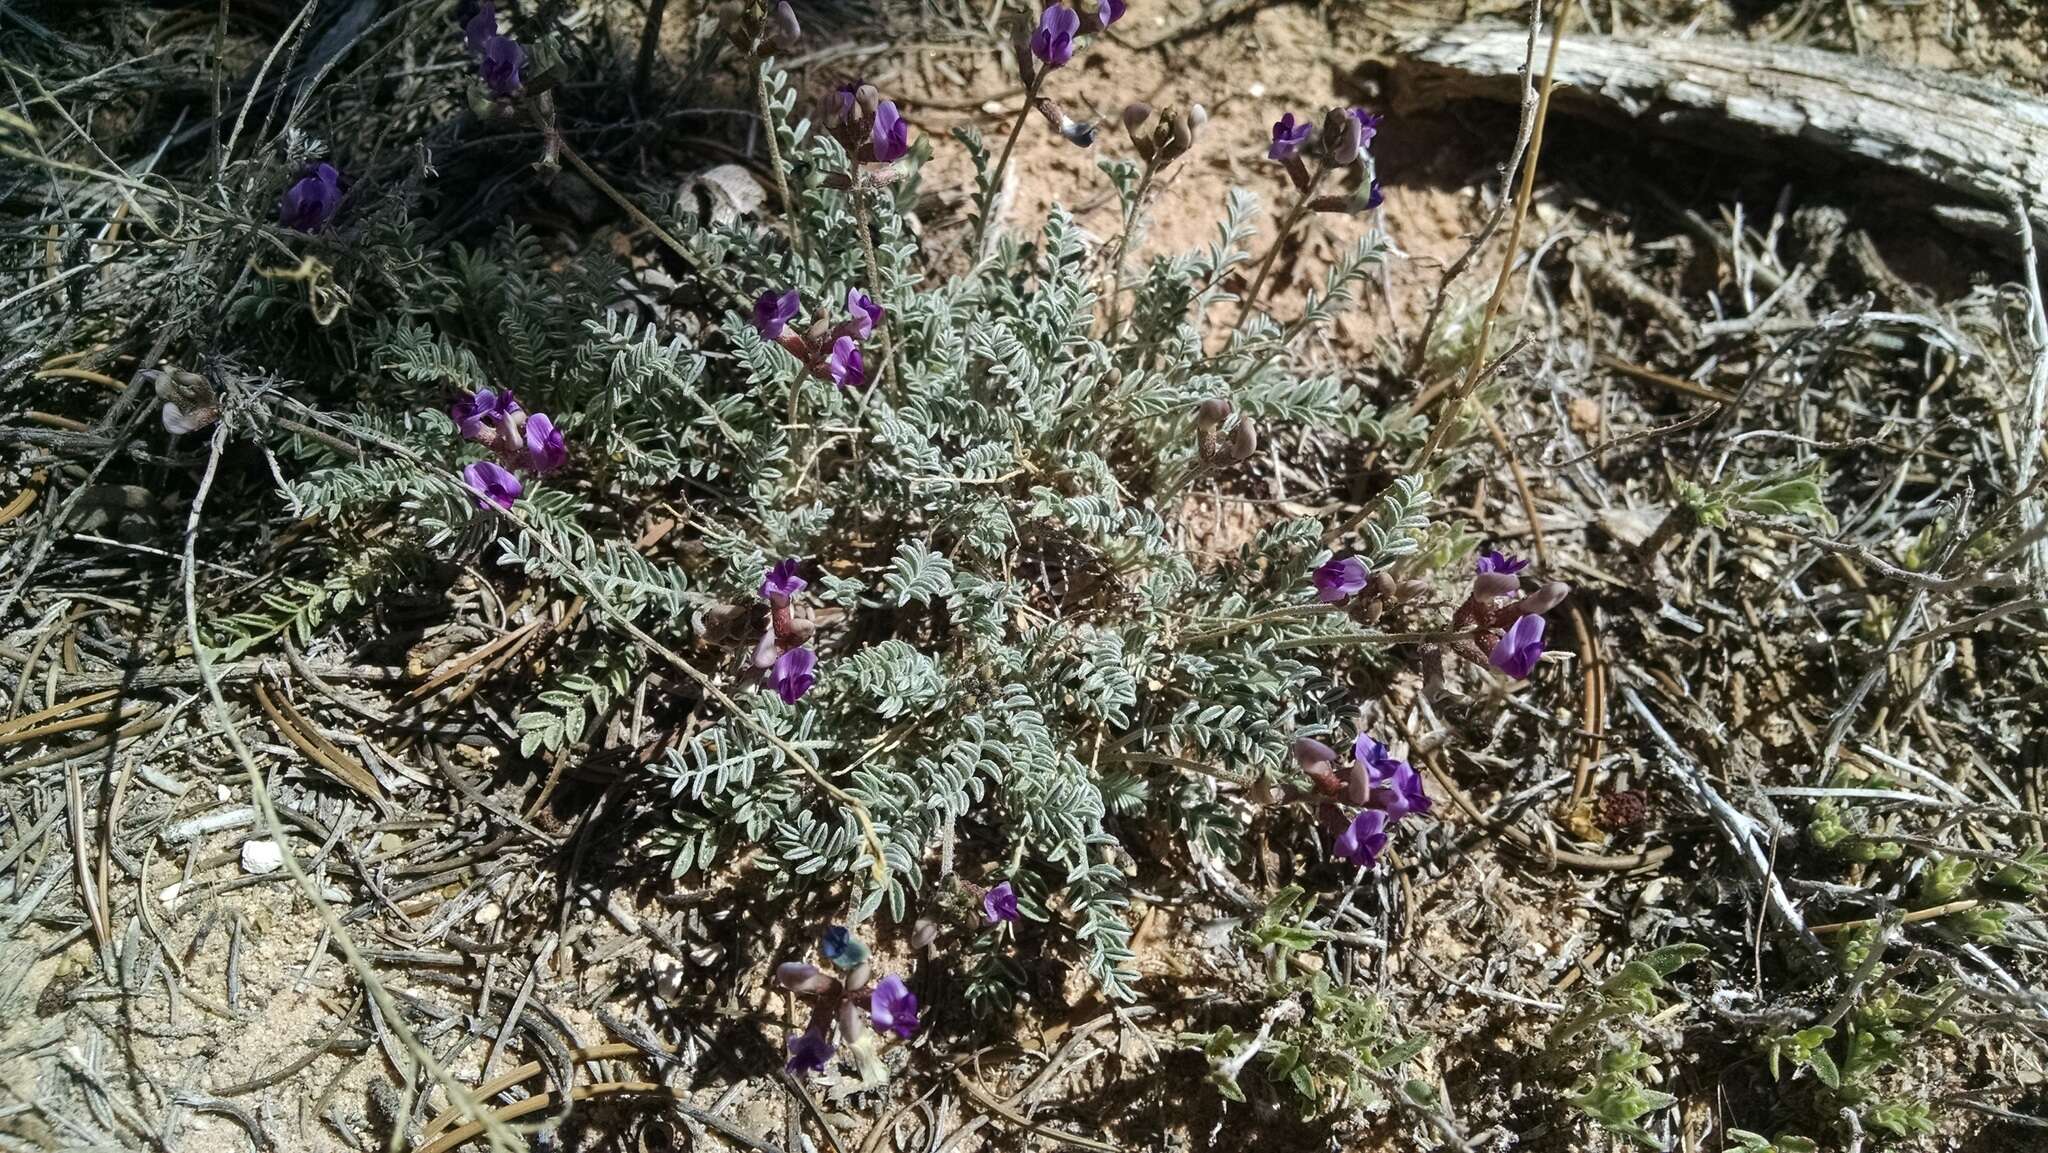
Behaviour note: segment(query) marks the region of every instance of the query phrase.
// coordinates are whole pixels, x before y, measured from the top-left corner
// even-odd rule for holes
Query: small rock
[[[487,901],[478,908],[473,915],[473,919],[476,924],[482,926],[487,926],[499,920],[503,914],[503,907],[497,901]]]
[[[244,871],[253,874],[269,874],[282,868],[283,851],[273,840],[249,840],[242,845],[240,861]]]
[[[1254,99],[1263,98],[1266,94],[1266,86],[1261,82],[1254,82],[1247,87],[1247,94]]]
[[[160,903],[168,910],[174,910],[181,895],[184,887],[182,883],[174,883],[159,890],[157,895]]]

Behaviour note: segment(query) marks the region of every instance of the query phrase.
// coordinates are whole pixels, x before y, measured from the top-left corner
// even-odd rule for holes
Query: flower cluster
[[[305,233],[317,232],[329,224],[338,210],[341,198],[340,174],[332,165],[322,162],[307,165],[282,195],[279,206],[279,221],[284,227]]]
[[[1383,197],[1370,148],[1383,118],[1360,107],[1330,109],[1324,116],[1319,131],[1313,123],[1288,112],[1273,124],[1267,157],[1284,165],[1296,190],[1307,197],[1326,177],[1356,166],[1361,173],[1355,190],[1345,195],[1323,195],[1308,201],[1310,210],[1354,215],[1380,206]],[[1316,159],[1318,168],[1312,172],[1306,160]]]
[[[754,304],[752,321],[756,331],[765,339],[779,344],[797,358],[813,377],[845,389],[861,389],[866,383],[865,367],[860,343],[868,338],[884,317],[884,309],[862,290],[849,289],[846,296],[847,319],[828,329],[822,316],[808,331],[800,332],[793,325],[803,306],[796,290],[779,293],[772,290],[763,293]]]
[[[450,412],[463,438],[481,444],[499,459],[473,462],[461,474],[482,507],[511,508],[524,489],[521,481],[502,461],[542,476],[557,471],[567,463],[568,453],[563,436],[550,417],[543,413],[527,414],[510,390],[480,389],[454,403]]]
[[[1142,159],[1156,167],[1165,165],[1185,154],[1193,145],[1208,119],[1206,109],[1200,104],[1192,104],[1187,108],[1169,107],[1153,124],[1149,131],[1143,131],[1155,114],[1152,106],[1143,102],[1133,102],[1123,109],[1122,121],[1134,147]]]
[[[894,101],[881,99],[875,86],[857,81],[849,81],[829,91],[820,100],[816,118],[857,163],[892,164],[907,154],[909,149],[909,125]]]
[[[1487,551],[1476,560],[1474,581],[1466,600],[1455,612],[1451,627],[1476,629],[1476,639],[1462,646],[1467,658],[1481,659],[1512,678],[1527,679],[1543,657],[1547,622],[1542,614],[1559,605],[1570,592],[1570,585],[1556,581],[1545,583],[1526,595],[1520,595],[1520,574],[1528,561],[1495,551]]]
[[[1231,401],[1226,398],[1216,397],[1200,402],[1193,415],[1197,435],[1197,456],[1199,464],[1205,468],[1216,468],[1245,461],[1257,450],[1258,438],[1256,426],[1249,416],[1237,414]]]
[[[1453,631],[1470,630],[1471,637],[1453,642],[1453,648],[1469,659],[1485,663],[1516,679],[1527,679],[1542,659],[1547,622],[1542,615],[1561,602],[1572,591],[1566,582],[1548,582],[1526,595],[1520,595],[1520,574],[1528,560],[1489,550],[1476,560],[1473,586],[1449,624]],[[1423,583],[1394,581],[1387,573],[1372,573],[1361,558],[1353,556],[1333,556],[1315,569],[1310,578],[1319,601],[1328,605],[1349,603],[1353,617],[1364,623],[1376,618],[1384,605],[1419,595]]]
[[[787,1071],[800,1075],[822,1072],[842,1048],[853,1059],[864,1084],[878,1085],[888,1080],[876,1049],[876,1035],[890,1033],[907,1041],[919,1028],[919,1000],[901,977],[891,974],[875,980],[868,948],[845,926],[833,926],[823,934],[818,951],[831,969],[804,962],[785,962],[776,968],[775,981],[781,988],[810,1000],[811,1012],[806,1028],[788,1041]]]
[[[1056,2],[1043,9],[1037,24],[1028,37],[1029,59],[1021,59],[1027,85],[1033,85],[1044,73],[1035,69],[1031,61],[1035,59],[1048,72],[1068,64],[1073,55],[1077,36],[1099,32],[1116,23],[1126,12],[1124,0],[1081,0],[1075,8]]]
[[[525,50],[518,42],[498,32],[498,21],[494,4],[486,0],[464,27],[465,44],[478,61],[479,73],[484,86],[491,96],[498,99],[508,99],[520,95],[524,87],[522,73],[527,59]]]
[[[799,573],[800,562],[792,557],[775,564],[764,576],[758,592],[769,608],[768,624],[757,642],[753,662],[756,669],[763,671],[769,683],[786,704],[794,704],[815,685],[817,656],[807,645],[816,630],[811,610],[796,599],[809,585]]]
[[[1416,770],[1406,761],[1393,757],[1386,746],[1362,732],[1354,739],[1351,764],[1340,774],[1336,767],[1337,753],[1329,746],[1310,737],[1297,738],[1292,749],[1296,760],[1310,780],[1310,790],[1289,789],[1286,794],[1290,799],[1316,798],[1320,821],[1335,831],[1332,854],[1359,867],[1373,867],[1386,846],[1391,828],[1407,815],[1428,812],[1432,806]],[[1357,810],[1347,821],[1345,812],[1353,807]]]

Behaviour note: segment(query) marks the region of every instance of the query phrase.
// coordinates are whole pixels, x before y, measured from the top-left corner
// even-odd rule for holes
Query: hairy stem
[[[774,111],[767,83],[767,75],[770,62],[764,59],[755,70],[755,92],[761,118],[765,129],[771,168],[794,248],[800,258],[804,255],[804,240],[797,205],[791,194],[784,160],[779,143],[779,120]]]
[[[878,299],[884,295],[876,251],[871,233],[871,220],[866,197],[871,187],[857,174],[851,194],[870,290]],[[882,318],[876,326],[881,337],[883,360],[882,380],[884,384],[892,384],[895,374],[895,359],[892,333],[893,323],[893,309],[885,308]]]
[[[1319,166],[1288,215],[1281,223],[1278,234],[1257,267],[1252,285],[1240,304],[1240,311],[1234,327],[1241,329],[1255,310],[1264,285],[1279,253],[1294,229],[1308,210],[1308,206],[1318,186],[1328,172],[1327,164]]]
[[[996,200],[1001,193],[1002,181],[1015,146],[1030,115],[1043,78],[1042,73],[1036,75],[1026,84],[1023,104],[1007,139],[1003,150],[991,175],[989,196],[978,221],[974,243],[972,248],[977,259],[982,251]]]

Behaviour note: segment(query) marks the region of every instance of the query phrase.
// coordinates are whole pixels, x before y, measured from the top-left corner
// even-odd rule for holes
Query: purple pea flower
[[[1365,769],[1368,783],[1373,788],[1384,787],[1396,767],[1406,764],[1391,756],[1385,745],[1368,735],[1361,732],[1354,742],[1353,749],[1354,760]]]
[[[808,587],[808,582],[799,575],[800,561],[794,557],[777,562],[764,576],[759,592],[763,599],[775,605],[785,605]]]
[[[1370,181],[1369,188],[1364,203],[1363,210],[1368,211],[1378,208],[1384,201],[1384,190],[1380,182],[1375,178]]]
[[[1288,112],[1273,125],[1271,142],[1267,155],[1270,160],[1284,161],[1296,155],[1307,141],[1312,131],[1312,125],[1305,121],[1298,121],[1292,112]]]
[[[317,163],[307,167],[280,198],[279,221],[285,227],[304,233],[316,232],[327,226],[337,212],[340,202],[339,173],[331,164]]]
[[[1360,130],[1359,148],[1362,152],[1368,149],[1376,134],[1377,128],[1383,123],[1383,118],[1360,107],[1347,108],[1347,113],[1359,124]]]
[[[1312,582],[1317,590],[1319,600],[1325,603],[1340,602],[1364,590],[1370,580],[1370,572],[1362,559],[1354,556],[1333,557],[1317,568],[1312,575]]]
[[[521,482],[509,471],[492,461],[477,461],[463,469],[462,477],[480,508],[495,507],[502,510],[509,510],[522,492]]]
[[[1521,572],[1529,563],[1528,559],[1519,558],[1494,550],[1489,550],[1479,555],[1475,562],[1475,572],[1479,574],[1493,573],[1514,574]]]
[[[1526,679],[1533,672],[1544,652],[1543,636],[1548,623],[1541,615],[1530,614],[1519,617],[1503,633],[1489,653],[1489,661],[1495,668],[1516,679]]]
[[[780,338],[788,325],[798,316],[801,304],[798,292],[794,289],[777,295],[773,290],[762,293],[755,302],[753,308],[752,323],[764,340],[774,341]]]
[[[884,309],[866,293],[857,289],[849,289],[846,300],[847,310],[854,324],[853,335],[858,339],[866,339],[884,316]]]
[[[823,1071],[834,1055],[836,1049],[826,1037],[822,1028],[814,1025],[791,1039],[788,1044],[789,1057],[784,1068],[791,1074],[802,1076]]]
[[[1045,64],[1048,70],[1061,67],[1072,58],[1074,38],[1080,27],[1080,19],[1076,13],[1063,5],[1056,4],[1043,11],[1037,28],[1030,37],[1029,46],[1033,55]]]
[[[858,90],[860,86],[859,81],[848,81],[825,94],[820,100],[819,119],[829,128],[837,128],[852,120],[858,107]]]
[[[982,906],[991,924],[1002,922],[1016,922],[1019,918],[1018,902],[1012,883],[1005,881],[991,888],[983,895]]]
[[[871,146],[875,163],[892,164],[907,154],[909,126],[894,101],[885,100],[879,102],[876,108],[871,133]]]
[[[544,475],[557,471],[567,463],[568,455],[563,435],[546,414],[536,413],[529,417],[524,425],[525,459],[528,468],[537,473]]]
[[[785,703],[793,705],[815,685],[816,655],[807,647],[797,647],[786,652],[776,659],[770,671],[770,679],[777,694]]]
[[[1373,797],[1373,803],[1386,814],[1390,822],[1399,820],[1412,813],[1427,813],[1433,805],[1423,788],[1420,774],[1405,761],[1392,760],[1382,788],[1377,789]]]
[[[487,0],[479,5],[475,13],[464,27],[466,47],[473,53],[481,53],[489,39],[498,35],[497,17],[494,4]]]
[[[503,427],[516,420],[521,409],[512,391],[480,388],[473,394],[457,401],[451,408],[451,415],[465,439],[476,441],[492,440]]]
[[[801,25],[790,3],[786,0],[779,0],[773,11],[776,43],[784,49],[794,48],[801,39]]]
[[[1124,0],[1100,0],[1097,16],[1102,27],[1106,28],[1117,22],[1126,12],[1127,6]]]
[[[1388,839],[1386,828],[1389,819],[1386,813],[1377,809],[1365,809],[1359,813],[1336,839],[1333,846],[1334,855],[1355,865],[1368,868],[1372,867],[1385,847]]]
[[[828,928],[820,939],[820,952],[836,967],[849,972],[868,960],[869,950],[847,926],[835,925]]]
[[[863,358],[859,347],[853,336],[843,335],[835,340],[823,366],[825,377],[842,389],[860,389],[865,383]]]
[[[918,1000],[900,977],[892,974],[881,978],[872,991],[869,1008],[870,1023],[878,1031],[894,1031],[900,1038],[909,1039],[918,1029]]]
[[[522,88],[522,71],[525,60],[525,51],[517,42],[509,37],[493,35],[484,44],[480,52],[479,70],[486,88],[492,96],[503,99],[516,95]]]

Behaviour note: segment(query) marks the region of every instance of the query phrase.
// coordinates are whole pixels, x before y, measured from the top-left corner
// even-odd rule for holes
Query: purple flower
[[[522,71],[525,60],[524,50],[517,42],[508,37],[494,35],[485,42],[480,52],[480,73],[486,88],[493,97],[508,98],[518,93],[522,86]]]
[[[1373,866],[1386,845],[1388,838],[1385,830],[1389,819],[1386,813],[1377,809],[1365,809],[1359,813],[1336,839],[1333,846],[1334,855],[1355,865],[1368,868]]]
[[[516,419],[521,409],[512,391],[480,388],[474,394],[457,401],[451,408],[451,415],[465,439],[481,441],[492,438],[505,426]]]
[[[1005,881],[991,888],[983,895],[982,906],[991,924],[1002,922],[1015,922],[1020,918],[1017,899],[1012,883]]]
[[[1370,181],[1369,190],[1364,203],[1364,210],[1368,211],[1378,208],[1384,201],[1384,191],[1380,182],[1375,178]]]
[[[1411,813],[1425,813],[1431,810],[1432,803],[1423,788],[1420,774],[1405,761],[1392,760],[1382,788],[1375,791],[1373,802],[1378,808],[1386,813],[1389,821],[1397,821]]]
[[[1074,36],[1079,31],[1080,20],[1077,14],[1063,5],[1056,4],[1043,11],[1037,28],[1030,37],[1029,46],[1033,55],[1046,64],[1048,70],[1061,67],[1072,58]]]
[[[894,1031],[900,1038],[909,1039],[918,1028],[918,1000],[900,977],[892,974],[884,977],[875,985],[871,995],[869,1010],[870,1023],[878,1031]]]
[[[799,1076],[822,1072],[835,1053],[835,1048],[824,1034],[824,1030],[815,1025],[794,1037],[788,1043],[789,1057],[784,1068],[790,1073]]]
[[[1127,6],[1124,0],[1100,0],[1098,12],[1098,16],[1101,26],[1106,28],[1117,22],[1126,12]]]
[[[755,328],[764,339],[774,341],[779,339],[790,322],[797,318],[801,305],[798,292],[793,289],[779,295],[772,290],[762,293],[754,303],[752,321]]]
[[[1333,557],[1317,568],[1312,575],[1312,581],[1318,592],[1318,599],[1326,604],[1340,602],[1362,591],[1368,584],[1370,573],[1363,560],[1355,556]]]
[[[1308,139],[1312,131],[1312,125],[1305,121],[1298,121],[1292,112],[1288,112],[1272,126],[1272,139],[1268,152],[1268,158],[1277,161],[1283,161],[1296,155]]]
[[[831,90],[821,98],[819,119],[829,128],[837,128],[852,120],[858,107],[858,91],[860,86],[858,81],[849,81]]]
[[[824,373],[829,380],[840,388],[860,389],[865,383],[862,352],[852,336],[842,335],[835,340],[824,364]]]
[[[496,507],[502,510],[509,510],[522,492],[521,482],[509,471],[491,461],[477,461],[463,469],[462,476],[480,508]]]
[[[1367,781],[1372,788],[1383,787],[1396,767],[1406,764],[1391,756],[1386,746],[1368,735],[1362,733],[1354,740],[1353,751],[1354,760],[1366,769]]]
[[[892,163],[908,153],[908,122],[903,119],[895,102],[885,100],[879,102],[876,108],[871,133],[871,144],[874,162],[884,164]]]
[[[1383,118],[1362,108],[1353,106],[1347,109],[1347,113],[1359,124],[1360,130],[1359,147],[1361,151],[1368,149],[1376,134],[1377,128],[1381,125]]]
[[[785,652],[775,660],[770,672],[770,679],[777,694],[787,704],[794,704],[814,686],[817,657],[808,647],[798,647]]]
[[[857,289],[849,289],[846,300],[847,308],[855,326],[852,334],[858,339],[866,339],[871,333],[875,325],[880,324],[885,311],[866,293]]]
[[[765,574],[759,590],[761,597],[773,604],[785,604],[807,588],[808,582],[799,575],[800,561],[794,557],[778,562]]]
[[[1542,639],[1547,625],[1545,618],[1535,614],[1520,616],[1503,633],[1489,653],[1489,661],[1495,668],[1516,679],[1525,679],[1530,676],[1545,651]]]
[[[472,53],[482,53],[487,42],[497,35],[498,24],[494,4],[487,2],[480,4],[475,14],[464,27],[466,45]]]
[[[1494,550],[1489,550],[1479,555],[1475,563],[1475,571],[1479,574],[1494,573],[1513,574],[1520,573],[1530,561]]]
[[[868,959],[869,950],[846,926],[835,925],[828,928],[821,938],[819,951],[836,967],[849,971],[857,967]]]
[[[337,212],[341,196],[338,171],[329,163],[317,163],[307,167],[296,181],[291,184],[281,198],[279,208],[279,222],[285,227],[305,233],[315,232],[327,226]]]
[[[527,467],[537,473],[544,475],[557,471],[567,463],[568,455],[563,435],[546,414],[536,413],[529,417],[524,425],[525,457]]]

